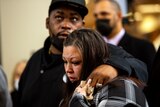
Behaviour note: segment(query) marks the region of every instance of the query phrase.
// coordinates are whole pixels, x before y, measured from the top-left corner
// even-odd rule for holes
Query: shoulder
[[[110,94],[108,95],[115,95],[113,94],[117,95],[121,95],[121,93],[117,94],[119,93],[115,93],[116,91],[121,92],[127,90],[126,87],[130,86],[131,87],[132,86],[134,88],[138,86],[131,80],[124,78],[118,78],[120,77],[116,78],[111,81],[104,86],[100,91],[100,92],[104,93],[102,92],[109,91]]]
[[[103,92],[107,91],[110,93],[108,95],[112,96],[112,95],[116,96],[115,95],[117,96],[118,95],[122,97],[123,97],[127,96],[124,94],[128,94],[132,93],[138,89],[140,91],[142,91],[142,89],[138,87],[134,81],[125,77],[118,77],[112,80],[103,87],[103,88],[99,91],[103,93]],[[119,92],[123,92],[121,93],[119,93]],[[116,92],[117,92],[118,92],[117,94]],[[131,89],[133,90],[130,90]]]
[[[132,56],[121,47],[117,46],[107,43],[109,51],[111,56],[125,57],[127,56],[130,57]]]
[[[130,40],[139,44],[149,45],[153,45],[150,41],[144,38],[139,38],[133,35],[131,35],[127,33],[125,33],[125,36],[123,37],[125,37],[129,40]]]
[[[41,58],[44,53],[44,49],[42,48],[33,53],[28,62],[32,62],[33,60],[37,60],[37,61],[41,59]]]
[[[96,101],[100,101],[95,103],[99,104],[112,105],[114,104],[112,103],[119,105],[116,107],[121,107],[127,104],[140,105],[142,106],[142,107],[146,107],[141,105],[145,105],[146,104],[146,100],[144,95],[141,89],[139,89],[133,81],[126,79],[116,79],[114,80],[108,84],[104,86],[101,90],[99,90],[97,94],[96,94],[94,99],[99,99]]]

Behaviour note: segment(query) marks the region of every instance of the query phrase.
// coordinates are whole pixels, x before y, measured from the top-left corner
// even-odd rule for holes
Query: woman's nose
[[[65,68],[67,73],[72,73],[73,71],[71,65],[72,64],[67,64]]]

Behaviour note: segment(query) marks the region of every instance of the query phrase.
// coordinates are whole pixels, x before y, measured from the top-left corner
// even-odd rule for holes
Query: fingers
[[[102,84],[98,83],[96,84],[96,88],[101,88],[102,86]]]
[[[101,75],[102,74],[96,73],[92,73],[89,77],[89,79],[92,78],[91,80],[92,80],[90,84],[92,87],[95,87],[97,83],[102,84],[106,81],[103,80],[107,80],[103,78],[106,78]]]
[[[107,79],[107,77],[103,79],[103,85],[108,83],[110,79],[109,80],[109,76]]]
[[[104,80],[106,79],[102,78],[98,78],[96,85],[96,88],[101,88],[104,83]]]
[[[88,96],[92,94],[93,94],[94,88],[90,86],[88,87],[87,88],[86,92],[87,96]]]
[[[87,88],[86,86],[82,87],[80,84],[75,90],[75,92],[79,93],[85,96],[86,96],[86,92]]]
[[[96,86],[97,88],[97,83],[100,84],[104,85],[105,84],[110,80],[109,77],[100,75],[96,75],[98,76],[92,77],[92,80],[90,84],[93,88],[94,87]]]
[[[85,96],[86,98],[86,99],[90,100],[93,99],[93,95],[94,89],[91,85],[90,87],[90,84],[92,80],[90,78],[87,82],[83,81],[81,81],[80,85],[75,89],[75,93],[76,92]]]
[[[98,78],[94,77],[93,77],[91,82],[90,85],[90,86],[95,87],[98,80]]]
[[[75,91],[79,92],[82,91],[86,91],[89,86],[90,88],[90,84],[92,80],[90,78],[87,82],[85,81],[81,81],[79,86],[77,87]]]
[[[79,86],[82,87],[84,87],[86,83],[86,81],[81,81]]]
[[[100,78],[97,78],[97,83],[102,84],[104,84],[104,80],[106,80],[102,77],[98,77]]]
[[[92,72],[89,76],[87,82],[89,80],[93,80],[90,82],[90,86],[95,87],[98,80],[98,79],[97,75],[98,76],[97,72]]]
[[[88,79],[87,84],[90,85],[92,81],[92,79]]]
[[[88,78],[88,79],[92,79],[91,84],[91,86],[95,87],[97,83],[104,85],[105,84],[110,80],[114,78],[118,75],[118,71],[113,67],[109,65],[101,65],[99,66],[94,70],[93,71]]]
[[[87,88],[87,95],[93,94],[94,88],[90,85],[92,81],[90,78],[87,82],[86,86]]]

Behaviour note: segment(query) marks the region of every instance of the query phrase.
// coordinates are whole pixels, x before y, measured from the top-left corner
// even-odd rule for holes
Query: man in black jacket
[[[141,39],[139,39],[127,33],[123,27],[122,22],[122,20],[123,18],[121,9],[119,5],[116,1],[117,0],[97,0],[95,4],[94,11],[94,15],[96,19],[96,28],[103,36],[103,37],[107,43],[110,43],[117,46],[121,47],[136,58],[137,58],[146,63],[148,71],[149,77],[151,74],[151,67],[156,51],[153,45],[153,44],[148,41]]]
[[[85,0],[52,0],[49,9],[49,14],[46,20],[46,27],[49,31],[49,37],[45,40],[44,47],[39,50],[33,54],[28,63],[21,77],[19,85],[19,101],[20,107],[58,107],[60,102],[63,97],[63,85],[66,79],[62,58],[63,41],[68,35],[70,33],[74,30],[83,27],[84,23],[84,18],[88,12],[88,10],[85,5]],[[146,82],[148,77],[145,64],[142,62],[134,58],[129,54],[120,48],[108,44],[111,54],[110,59],[106,63],[106,65],[101,65],[93,71],[95,72],[89,76],[92,80],[91,86],[97,83],[105,83],[106,81],[115,77],[118,75],[124,75],[133,76],[138,78],[145,82]]]

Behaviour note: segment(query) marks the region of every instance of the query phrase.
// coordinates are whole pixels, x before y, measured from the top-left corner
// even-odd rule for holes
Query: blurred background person
[[[12,81],[12,86],[11,95],[13,103],[13,107],[17,107],[17,97],[18,93],[17,95],[18,90],[18,86],[21,74],[23,73],[25,66],[26,68],[27,60],[22,60],[18,62],[15,66],[14,70],[13,71],[12,79],[11,83]]]
[[[0,67],[0,107],[12,107],[12,102],[10,94],[8,88],[7,79],[6,75],[3,70],[1,66]]]
[[[96,20],[95,24],[96,28],[102,35],[105,41],[114,45],[122,47],[125,50],[131,54],[135,57],[139,59],[147,64],[148,74],[150,79],[151,71],[151,66],[153,62],[154,57],[156,53],[156,51],[153,44],[150,42],[149,41],[137,38],[132,35],[128,34],[123,27],[122,18],[123,20],[122,12],[120,7],[118,3],[114,0],[97,0],[95,1],[94,12],[93,11]]]
[[[96,25],[96,29],[102,34],[105,41],[114,45],[120,46],[135,57],[146,63],[149,71],[150,71],[153,60],[156,52],[154,47],[153,44],[148,41],[136,38],[133,36],[127,33],[123,27],[122,20],[123,18],[121,9],[118,3],[114,0],[96,0],[95,6],[94,9],[94,15],[96,20],[95,25]]]

